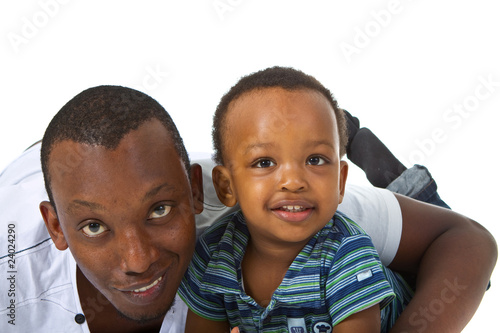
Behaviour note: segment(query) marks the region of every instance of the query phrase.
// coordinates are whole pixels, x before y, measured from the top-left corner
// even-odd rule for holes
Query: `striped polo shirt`
[[[219,221],[205,231],[197,243],[195,254],[179,289],[179,294],[193,312],[206,319],[219,321],[228,320],[231,327],[238,326],[242,332],[331,332],[331,328],[352,314],[379,303],[382,310],[382,326],[384,331],[390,327],[411,297],[411,291],[407,291],[405,285],[399,296],[395,294],[391,284],[397,284],[396,289],[399,293],[401,281],[382,265],[368,235],[358,226],[341,213],[337,213],[307,244],[294,260],[267,307],[262,307],[244,292],[241,270],[241,264],[249,237],[248,231],[243,214],[239,211]]]

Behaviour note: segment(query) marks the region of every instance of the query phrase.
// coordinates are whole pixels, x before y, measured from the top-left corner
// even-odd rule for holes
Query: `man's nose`
[[[120,249],[118,255],[120,255],[121,267],[122,271],[128,274],[140,274],[146,272],[152,264],[158,260],[159,256],[159,251],[153,243],[153,241],[146,232],[140,230],[140,228],[134,228],[122,232],[117,241],[119,242],[118,248]]]

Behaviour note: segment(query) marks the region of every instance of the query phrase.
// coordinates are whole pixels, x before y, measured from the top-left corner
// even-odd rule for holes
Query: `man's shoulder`
[[[75,299],[75,291],[71,274],[72,270],[69,251],[60,251],[56,249],[53,242],[49,239],[32,247],[24,249],[0,258],[0,270],[8,275],[8,284],[9,290],[0,294],[0,316],[5,317],[12,313],[16,328],[22,331],[34,331],[47,332],[53,329],[64,327],[71,327],[71,331],[75,331],[75,316],[77,312],[77,307]],[[0,327],[4,324],[3,320]]]
[[[33,246],[49,238],[48,233],[46,229],[39,209],[39,205],[41,201],[47,200],[47,195],[45,190],[39,155],[40,145],[38,144],[23,152],[24,153],[5,168],[0,174],[0,201],[3,207],[0,211],[0,244],[7,244],[9,239],[15,242],[16,252]],[[4,255],[8,248],[2,248],[0,251],[0,258]]]
[[[39,209],[40,202],[48,199],[43,184],[43,177],[39,174],[32,174],[29,180],[14,184],[0,187],[0,200],[3,208],[0,212],[0,244],[6,244],[10,241],[14,246],[16,251],[20,251],[37,245],[37,244],[46,240],[50,237],[47,231]],[[2,257],[7,248],[0,249],[0,257]]]
[[[47,231],[39,210],[39,203],[47,199],[40,162],[40,143],[25,151],[0,173],[0,200],[3,208],[0,212],[0,245],[0,271],[6,274],[7,289],[0,293],[0,315],[13,321],[4,320],[0,321],[0,332],[16,329],[20,332],[84,331],[81,325],[76,323],[77,305],[75,298],[75,290],[72,274],[76,274],[76,265],[72,268],[70,251],[59,251],[53,243]]]
[[[23,152],[23,153],[9,164],[5,169],[0,172],[0,187],[22,183],[24,181],[30,178],[30,176],[41,172],[40,153],[41,144],[37,143]]]
[[[15,277],[16,285],[16,301],[19,305],[25,301],[31,301],[34,299],[46,297],[51,293],[55,291],[71,287],[72,281],[69,256],[71,256],[70,251],[59,251],[50,238],[32,247],[9,253],[0,258],[0,270]],[[1,293],[2,300],[5,293]]]

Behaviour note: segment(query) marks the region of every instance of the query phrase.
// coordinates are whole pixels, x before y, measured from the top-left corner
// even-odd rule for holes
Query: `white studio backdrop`
[[[495,208],[500,184],[497,169],[498,163],[500,88],[499,6],[493,1],[482,0],[470,1],[389,0],[363,1],[301,1],[227,0],[161,1],[5,0],[0,3],[1,49],[0,148],[0,170],[30,145],[41,138],[50,119],[72,97],[88,87],[105,84],[130,86],[150,94],[164,106],[174,119],[189,151],[211,152],[210,130],[212,115],[220,97],[243,75],[274,65],[292,66],[316,77],[333,92],[341,106],[360,118],[362,126],[370,127],[407,166],[416,163],[427,165],[439,184],[441,197],[455,210],[480,222],[500,240],[500,226]],[[497,326],[496,317],[500,295],[500,276],[494,271],[492,286],[465,332],[490,331]],[[351,166],[349,182],[367,183],[362,173]],[[439,320],[439,307],[434,306],[426,320]]]

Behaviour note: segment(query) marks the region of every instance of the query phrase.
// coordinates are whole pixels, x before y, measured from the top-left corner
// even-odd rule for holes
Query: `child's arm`
[[[341,322],[334,326],[332,333],[342,333],[346,332],[351,333],[351,332],[362,333],[379,333],[381,328],[380,308],[378,303],[366,309],[356,313],[348,317]]]
[[[225,321],[215,321],[209,320],[199,316],[190,310],[188,310],[186,321],[185,332],[188,333],[206,332],[209,333],[228,333],[230,330],[229,322]]]

